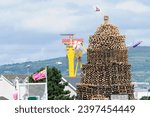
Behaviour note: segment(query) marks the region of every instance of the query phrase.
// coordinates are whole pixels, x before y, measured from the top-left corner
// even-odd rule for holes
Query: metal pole
[[[31,65],[27,65],[26,67],[27,69],[27,73],[29,76],[29,72]]]
[[[31,66],[29,65],[27,65],[27,69],[28,79],[27,86],[28,94],[28,98],[30,96],[29,93],[29,70]]]
[[[46,96],[46,100],[48,100],[48,91],[47,87],[48,85],[47,72],[48,66],[46,66],[46,86],[45,90]]]
[[[17,96],[18,96],[17,100],[20,100],[20,92],[19,81],[17,79],[16,84],[16,90],[18,91]]]
[[[148,94],[148,90],[147,92],[147,101],[149,97]]]

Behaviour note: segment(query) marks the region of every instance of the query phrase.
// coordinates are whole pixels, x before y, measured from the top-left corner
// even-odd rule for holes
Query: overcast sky
[[[97,27],[102,23],[104,15],[109,15],[110,19],[110,22],[118,26],[121,33],[127,35],[126,44],[129,45],[136,41],[143,40],[142,46],[149,46],[150,44],[150,0],[0,0],[0,54],[0,65],[5,64],[15,63],[22,62],[39,60],[48,59],[63,56],[65,56],[65,46],[61,42],[62,36],[61,38],[60,34],[65,33],[75,33],[76,37],[80,37],[84,38],[85,44],[87,47],[88,43],[89,35],[91,35],[95,32]],[[94,11],[94,8],[97,4],[101,10],[99,13]]]

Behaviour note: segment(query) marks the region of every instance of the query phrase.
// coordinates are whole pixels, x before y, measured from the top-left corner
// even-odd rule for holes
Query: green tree
[[[49,68],[48,66],[47,70],[47,74],[48,86],[48,100],[72,100],[76,97],[74,96],[71,97],[70,95],[70,91],[68,90],[64,90],[65,86],[68,86],[68,83],[62,83],[61,80],[62,76],[60,71],[56,68],[55,67]],[[32,75],[31,77],[30,75],[29,82],[35,83],[34,82],[36,83],[41,82],[46,82],[46,79],[42,79],[38,81],[35,81],[32,79]],[[41,69],[36,72],[39,72],[45,68],[41,68]]]
[[[150,96],[144,96],[139,99],[141,100],[150,100]]]

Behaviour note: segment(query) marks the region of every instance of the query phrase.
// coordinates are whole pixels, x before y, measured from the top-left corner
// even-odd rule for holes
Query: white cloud
[[[127,29],[126,32],[127,33],[131,35],[135,36],[139,35],[138,36],[141,34],[145,35],[146,33],[150,33],[150,29]]]
[[[130,11],[136,13],[141,13],[150,12],[150,7],[147,6],[137,1],[133,0],[127,0],[129,1],[125,1],[117,4],[116,7],[118,9],[125,10],[126,11]]]
[[[0,47],[4,49],[2,49],[0,51],[1,55],[0,60],[0,65],[4,64],[17,63],[31,61],[43,60],[57,57],[64,56],[65,56],[65,47],[61,42],[61,40],[54,41],[48,40],[50,41],[46,44],[41,44],[42,45],[38,44],[39,45],[32,43],[34,44],[28,45],[30,44],[10,44],[12,43],[4,44],[0,44]],[[42,41],[40,42],[42,43]]]
[[[0,47],[4,49],[0,51],[1,52],[0,64],[7,63],[18,62],[22,62],[30,60],[39,60],[52,58],[54,57],[65,56],[65,46],[61,43],[61,39],[58,36],[58,34],[63,33],[67,33],[71,32],[77,34],[76,37],[82,37],[87,43],[88,36],[94,33],[98,25],[100,25],[103,19],[101,15],[110,15],[110,20],[113,24],[117,24],[120,30],[123,30],[123,34],[127,35],[127,39],[130,43],[133,40],[144,40],[142,45],[150,45],[149,36],[150,32],[148,23],[149,15],[146,15],[149,13],[150,9],[148,5],[143,3],[143,5],[140,0],[127,0],[123,1],[119,0],[114,1],[96,0],[83,0],[79,1],[73,0],[4,0],[0,0],[0,26],[1,32],[0,36],[2,37],[0,41],[3,44],[4,40],[6,45],[2,45]],[[92,7],[96,5],[100,6],[101,12],[96,14],[92,8]],[[12,33],[6,33],[11,31],[12,29]],[[9,42],[14,42],[13,43],[6,44]],[[43,36],[47,34],[49,36]],[[44,33],[42,34],[38,32]],[[34,43],[36,40],[36,44]],[[39,36],[32,36],[37,35]],[[27,33],[30,32],[30,34]]]
[[[36,31],[43,32],[47,32],[56,33],[61,32],[59,33],[67,31],[73,28],[73,26],[75,26],[80,19],[80,17],[78,16],[68,15],[77,11],[69,11],[66,9],[60,8],[62,9],[58,8],[60,9],[52,9],[44,10],[38,14],[33,15],[33,17],[29,17],[25,19],[22,20],[20,25],[22,29],[23,28],[29,30],[31,29]]]
[[[6,9],[1,10],[0,13],[0,25],[2,25],[13,26],[15,30],[27,30],[40,32],[44,32],[59,33],[64,32],[70,30],[77,25],[77,24],[80,20],[80,16],[81,17],[83,16],[73,15],[73,14],[79,11],[77,10],[79,9],[73,9],[65,8],[64,3],[62,2],[55,1],[49,2],[44,2],[44,1],[41,3],[27,2],[23,4],[18,5],[18,6]],[[62,5],[60,4],[59,3],[63,3]],[[58,4],[56,3],[58,2]]]
[[[141,45],[144,46],[149,46],[150,44],[149,38],[148,34],[150,33],[150,29],[126,29],[128,30],[124,30],[123,33],[124,34],[126,35],[126,42],[130,45],[134,44],[133,43],[134,41],[134,43],[139,41],[143,41]]]
[[[0,0],[0,5],[8,5],[16,3],[16,1],[14,0]]]
[[[8,6],[17,4],[22,2],[24,0],[0,0],[0,6]]]

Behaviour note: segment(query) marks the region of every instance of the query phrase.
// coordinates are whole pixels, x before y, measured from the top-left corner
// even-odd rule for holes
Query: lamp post
[[[27,70],[27,74],[28,76],[30,72],[29,72],[31,65],[28,65],[26,66]]]
[[[26,92],[26,93],[29,97],[29,73],[31,72],[29,72],[31,65],[28,65],[26,66],[27,70],[28,79],[26,83],[27,83]]]

